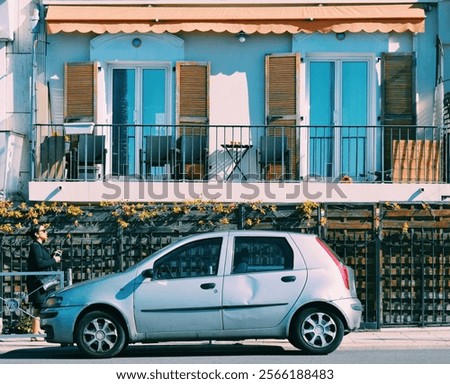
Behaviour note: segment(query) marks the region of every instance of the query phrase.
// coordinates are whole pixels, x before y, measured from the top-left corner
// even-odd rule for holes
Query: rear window
[[[284,270],[289,270],[293,269],[293,251],[286,239],[282,237],[255,237],[248,236],[244,237],[236,237],[234,245],[234,253],[232,273],[245,273],[262,272]]]

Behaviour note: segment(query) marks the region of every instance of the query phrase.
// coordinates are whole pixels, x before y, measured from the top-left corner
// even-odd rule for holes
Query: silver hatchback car
[[[296,347],[310,354],[329,354],[340,345],[344,335],[360,326],[362,307],[356,295],[353,270],[343,264],[335,253],[317,236],[294,233],[265,231],[230,231],[205,233],[183,238],[162,249],[125,271],[73,285],[52,294],[48,297],[41,312],[41,324],[48,342],[66,344],[76,343],[80,350],[90,357],[112,357],[121,352],[129,343],[202,340],[234,340],[274,338],[287,339]]]

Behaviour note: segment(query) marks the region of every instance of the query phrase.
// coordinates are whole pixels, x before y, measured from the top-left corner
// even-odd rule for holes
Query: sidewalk
[[[380,330],[361,330],[351,333],[345,337],[339,349],[406,349],[410,348],[435,349],[450,349],[450,327],[435,327],[413,328],[383,328]]]
[[[404,349],[414,348],[425,349],[450,349],[450,327],[428,327],[426,328],[383,328],[380,330],[360,330],[345,336],[339,349],[344,350],[359,350]],[[0,355],[9,351],[20,349],[45,348],[59,348],[60,344],[53,344],[47,343],[41,338],[36,342],[31,342],[29,335],[22,335],[18,337],[7,335],[0,335]],[[253,344],[257,343],[270,344],[278,344],[287,349],[295,348],[289,344],[287,340],[271,340],[250,340],[242,342],[244,344]]]

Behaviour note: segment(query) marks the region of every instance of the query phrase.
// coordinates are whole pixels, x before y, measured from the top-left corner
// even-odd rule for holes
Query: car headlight
[[[44,304],[44,307],[48,308],[52,308],[61,306],[63,299],[63,297],[59,296],[52,296],[48,298],[47,298]]]

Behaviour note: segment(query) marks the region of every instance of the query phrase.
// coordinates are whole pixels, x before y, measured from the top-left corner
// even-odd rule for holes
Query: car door
[[[201,331],[222,330],[221,305],[221,297],[223,278],[219,273],[223,239],[219,236],[200,240],[191,241],[180,246],[154,261],[153,268],[153,277],[144,279],[136,287],[134,295],[135,319],[138,332],[155,333],[194,333]]]
[[[229,273],[225,273],[224,282],[223,305],[223,321],[225,330],[264,328],[276,327],[282,321],[300,295],[306,282],[307,272],[304,262],[297,248],[293,246],[291,238],[283,235],[274,234],[272,235],[237,235],[230,238],[228,248],[233,250],[233,261],[227,261],[227,269]]]

